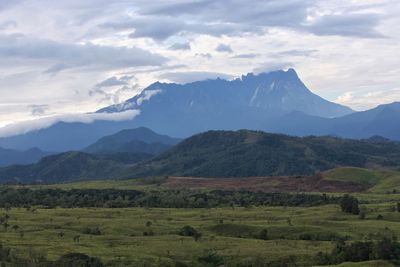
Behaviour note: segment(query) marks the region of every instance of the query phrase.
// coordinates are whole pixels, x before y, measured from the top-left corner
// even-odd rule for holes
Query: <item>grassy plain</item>
[[[366,220],[360,220],[357,216],[343,214],[336,205],[304,208],[265,207],[198,209],[148,209],[143,208],[109,209],[80,208],[70,209],[38,209],[33,212],[22,209],[14,208],[7,212],[10,217],[9,225],[18,225],[18,230],[10,229],[0,231],[0,237],[3,243],[22,254],[31,250],[43,253],[50,259],[55,259],[66,252],[77,251],[100,258],[112,266],[158,266],[162,263],[170,263],[178,261],[189,263],[194,262],[209,249],[214,250],[230,264],[258,258],[267,261],[271,261],[293,256],[305,265],[319,251],[328,252],[333,248],[333,241],[322,241],[332,235],[337,235],[353,240],[365,240],[369,233],[392,232],[400,236],[400,213],[391,211],[391,203],[366,205],[369,211]],[[184,225],[190,225],[202,233],[202,238],[196,242],[193,238],[178,236],[178,232]],[[87,227],[99,227],[102,235],[87,235],[82,232]],[[269,240],[260,240],[255,237],[263,229],[267,229]],[[307,234],[318,235],[317,240],[302,240]],[[153,232],[154,236],[145,236],[144,232]],[[72,239],[80,235],[78,243]],[[378,214],[382,215],[384,219],[377,219]],[[61,238],[60,233],[65,233]]]
[[[34,253],[42,254],[52,260],[68,252],[81,252],[99,258],[109,266],[178,266],[179,262],[194,266],[199,266],[199,258],[215,253],[223,258],[225,266],[256,266],[253,262],[296,261],[302,266],[312,266],[312,259],[319,252],[330,252],[335,245],[334,238],[344,238],[350,241],[374,239],[378,233],[389,233],[400,236],[400,212],[395,211],[396,204],[400,199],[400,194],[387,193],[387,189],[396,190],[398,173],[392,173],[351,169],[329,172],[324,179],[349,180],[362,183],[368,183],[369,189],[365,192],[360,192],[353,194],[361,200],[361,205],[366,211],[366,218],[361,220],[358,216],[341,212],[338,205],[328,205],[312,207],[229,207],[206,209],[116,208],[65,208],[46,209],[38,207],[32,210],[22,208],[0,209],[0,216],[10,215],[8,229],[0,227],[0,239],[3,245],[12,248],[16,254],[23,255]],[[162,189],[166,178],[112,181],[94,181],[46,186],[33,186],[33,188],[59,188],[67,190],[76,188],[153,190]],[[379,267],[394,266],[386,262],[373,261],[360,263],[342,263],[340,267]],[[177,235],[180,229],[186,225],[192,226],[203,235],[197,242],[194,238]],[[85,234],[85,229],[99,227],[101,235]],[[269,240],[262,240],[258,238],[260,231],[267,230]]]

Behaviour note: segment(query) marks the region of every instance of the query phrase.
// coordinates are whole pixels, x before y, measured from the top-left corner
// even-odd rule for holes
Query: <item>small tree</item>
[[[258,238],[263,240],[267,240],[269,239],[268,232],[266,229],[263,229],[263,231],[262,229],[258,235]]]
[[[359,215],[359,219],[364,220],[366,217],[366,210],[363,206],[360,210]]]
[[[191,226],[184,226],[179,232],[178,234],[182,236],[189,236],[193,237],[195,241],[198,241],[201,237],[203,235]]]
[[[360,214],[358,213],[360,212],[358,199],[352,196],[350,196],[347,194],[343,196],[340,202],[340,206],[342,211],[347,213],[351,213],[356,215]]]

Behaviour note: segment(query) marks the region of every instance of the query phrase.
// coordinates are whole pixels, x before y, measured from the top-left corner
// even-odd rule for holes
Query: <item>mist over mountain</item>
[[[95,121],[91,123],[74,123],[60,122],[48,128],[19,135],[0,139],[0,146],[18,149],[24,149],[35,147],[50,151],[81,150],[105,136],[114,134],[122,130],[143,127],[149,128],[158,133],[184,138],[194,134],[210,130],[235,130],[244,129],[257,130],[303,136],[308,135],[331,135],[349,138],[362,139],[377,135],[394,140],[400,140],[399,122],[400,114],[399,103],[383,105],[371,110],[362,112],[355,112],[347,107],[327,101],[313,93],[305,86],[293,69],[285,71],[281,70],[268,73],[254,74],[248,74],[231,81],[221,79],[207,80],[185,84],[167,83],[156,82],[143,90],[140,94],[120,104],[107,107],[99,110],[96,114],[116,114],[132,110],[141,111],[134,119],[119,121]]]

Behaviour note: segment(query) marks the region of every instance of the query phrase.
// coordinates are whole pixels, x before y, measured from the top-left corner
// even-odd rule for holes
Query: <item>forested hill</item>
[[[47,157],[35,164],[5,167],[0,169],[0,182],[5,183],[13,182],[22,183],[56,183],[77,180],[112,179],[159,176],[217,177],[215,178],[234,177],[282,176],[313,175],[321,171],[343,166],[370,168],[377,168],[398,169],[400,165],[400,144],[383,139],[377,138],[362,140],[341,139],[333,137],[294,137],[285,135],[245,130],[238,131],[211,131],[196,135],[181,142],[167,151],[155,157],[145,154],[120,153],[116,154],[94,155],[78,152],[69,152]]]
[[[165,153],[149,161],[135,166],[128,173],[130,177],[154,176],[158,175],[208,177],[243,177],[281,175],[310,175],[322,171],[340,166],[368,167],[372,166],[376,167],[395,168],[400,165],[400,144],[392,142],[371,142],[367,140],[358,141],[331,137],[316,137],[312,136],[303,138],[277,134],[270,134],[257,131],[242,130],[238,131],[211,131],[193,136],[185,140]]]

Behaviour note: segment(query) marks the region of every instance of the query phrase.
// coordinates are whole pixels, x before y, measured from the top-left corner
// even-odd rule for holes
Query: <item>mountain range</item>
[[[316,136],[298,137],[279,134],[272,134],[259,131],[239,130],[241,131],[211,131],[196,135],[186,139],[166,152],[147,161],[140,163],[129,169],[128,173],[132,177],[141,177],[167,175],[189,177],[247,177],[293,175],[313,175],[320,172],[342,166],[365,167],[373,166],[376,168],[397,169],[400,163],[400,143],[375,138],[364,140],[341,139],[329,136],[314,137]]]
[[[0,168],[0,183],[56,183],[80,180],[114,179],[161,176],[218,177],[247,177],[270,176],[293,176],[314,175],[323,171],[342,166],[359,167],[370,167],[397,170],[400,163],[400,144],[379,137],[363,140],[342,139],[328,136],[320,137],[296,137],[279,134],[272,134],[259,131],[241,130],[239,131],[210,131],[195,135],[180,142],[166,151],[156,156],[140,153],[89,154],[84,152],[66,152],[46,157],[34,164],[24,165],[17,165]]]
[[[64,152],[48,156],[37,154],[36,162],[23,162],[14,160],[10,157],[7,166],[0,168],[0,183],[56,183],[74,180],[107,179],[121,177],[128,175],[124,172],[139,162],[146,161],[170,148],[181,140],[164,135],[160,135],[147,128],[141,127],[134,129],[127,129],[112,135],[103,137],[93,144],[89,146],[82,151],[74,151]],[[26,152],[26,157],[35,152],[39,153],[39,149],[33,149]],[[9,155],[14,151],[5,150]]]
[[[34,146],[49,151],[83,150],[104,136],[114,134],[121,130],[142,127],[148,127],[157,132],[182,138],[210,130],[235,130],[244,129],[257,130],[301,136],[312,135],[329,135],[347,138],[361,139],[376,135],[395,140],[400,140],[400,103],[395,103],[379,106],[373,109],[361,112],[356,112],[347,107],[328,101],[311,92],[304,84],[293,69],[257,74],[248,74],[230,81],[219,79],[200,81],[186,84],[164,83],[157,82],[144,89],[140,94],[120,104],[102,108],[96,112],[101,113],[112,113],[130,110],[139,110],[140,114],[131,120],[121,121],[96,121],[91,124],[59,122],[48,128],[9,137],[0,138],[0,146],[15,149],[27,149]]]

